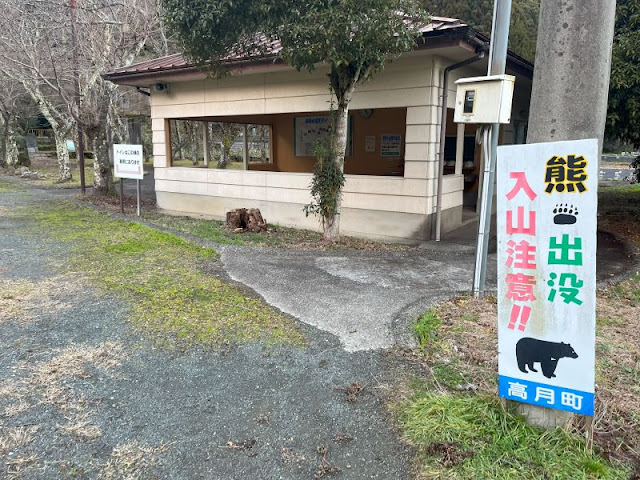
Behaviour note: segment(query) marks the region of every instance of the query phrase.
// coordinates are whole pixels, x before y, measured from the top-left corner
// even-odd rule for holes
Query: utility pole
[[[70,0],[70,14],[72,34],[72,57],[74,76],[74,83],[76,108],[77,144],[76,152],[79,169],[81,189],[82,194],[86,194],[85,177],[84,148],[84,137],[81,123],[80,112],[81,104],[80,91],[78,51],[78,44],[76,20],[76,9],[77,7],[76,0]]]
[[[495,181],[496,162],[500,128],[500,124],[492,124],[491,129],[491,140],[489,150],[489,158],[484,159],[484,170],[481,194],[481,206],[478,224],[478,241],[476,251],[473,291],[475,296],[484,296],[485,290],[488,250],[491,223],[493,196]],[[506,69],[507,54],[512,0],[495,0],[489,57],[488,75],[497,75],[504,74]]]
[[[616,2],[612,0],[573,0],[562,2],[555,0],[541,0],[536,54],[527,142],[531,143],[598,138],[601,153],[606,117]],[[518,410],[530,424],[546,428],[566,425],[571,422],[573,414],[526,404],[518,404]]]

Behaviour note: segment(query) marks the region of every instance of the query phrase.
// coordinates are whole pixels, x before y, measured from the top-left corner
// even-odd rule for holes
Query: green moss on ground
[[[3,193],[10,193],[22,191],[27,190],[25,189],[27,188],[22,185],[11,182],[7,180],[4,180],[0,179],[0,194]]]
[[[13,211],[33,226],[34,233],[45,231],[50,239],[73,243],[74,253],[68,268],[82,273],[97,285],[109,291],[117,292],[133,303],[130,322],[164,344],[175,346],[203,345],[210,346],[256,342],[271,344],[304,344],[304,338],[294,321],[268,306],[262,301],[206,272],[206,267],[219,268],[216,264],[217,254],[214,250],[200,247],[179,237],[137,224],[112,218],[107,215],[63,201],[22,208]]]
[[[303,229],[284,227],[277,225],[269,224],[269,231],[257,233],[246,232],[242,233],[234,233],[225,226],[224,222],[215,220],[186,217],[171,216],[155,211],[145,210],[142,217],[150,223],[221,244],[242,245],[252,245],[272,247],[303,248],[318,248],[334,250],[352,249],[357,250],[409,250],[416,247],[402,244],[385,243],[345,236],[341,236],[337,243],[327,243],[323,238],[322,233]]]

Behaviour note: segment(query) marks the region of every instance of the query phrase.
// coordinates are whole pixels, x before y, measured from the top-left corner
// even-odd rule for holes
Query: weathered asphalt
[[[220,246],[221,259],[230,277],[252,288],[270,304],[310,325],[331,333],[339,338],[344,349],[351,352],[387,348],[396,343],[410,343],[410,325],[418,315],[436,301],[471,289],[474,256],[463,245],[450,251],[414,250],[407,252],[359,253],[322,253],[281,249]],[[495,270],[492,266],[489,278],[495,284]]]
[[[129,305],[117,295],[99,290],[75,273],[62,274],[66,262],[74,252],[70,244],[51,241],[45,229],[38,232],[22,228],[35,225],[27,219],[18,222],[9,215],[0,215],[0,283],[6,286],[28,282],[38,293],[30,297],[14,292],[26,317],[9,312],[0,321],[0,478],[45,479],[80,478],[108,478],[246,480],[312,479],[321,463],[318,447],[328,446],[327,460],[342,470],[339,479],[408,479],[411,475],[411,452],[400,440],[387,411],[384,393],[408,368],[396,357],[378,352],[345,352],[336,336],[300,323],[309,341],[306,347],[270,347],[250,345],[219,351],[196,349],[185,351],[166,350],[147,340],[144,334],[133,330],[128,321]],[[63,374],[64,369],[41,377],[33,375],[65,351],[85,351],[110,345],[98,362],[88,361],[79,374]],[[32,191],[0,194],[0,213],[28,205],[34,208],[53,199],[45,191]],[[356,402],[349,403],[340,388],[357,382],[366,387]],[[93,438],[81,437],[65,428],[74,425],[97,427],[99,433]],[[31,431],[31,438],[15,446],[9,436],[25,429]],[[206,270],[226,278],[221,263],[215,260]],[[61,405],[49,400],[60,388],[68,398]],[[113,358],[118,364],[107,370],[99,367],[102,360]],[[351,440],[339,441],[338,434],[350,435]],[[228,448],[245,444],[251,448]]]
[[[131,465],[140,467],[139,478],[195,479],[311,479],[321,460],[316,447],[329,446],[328,460],[342,469],[340,479],[403,479],[411,476],[411,453],[400,440],[389,418],[383,395],[409,368],[399,359],[378,350],[395,342],[410,343],[409,326],[430,303],[470,288],[473,263],[473,224],[451,236],[458,243],[432,244],[407,252],[328,252],[219,246],[222,262],[214,262],[209,270],[250,286],[268,302],[299,319],[310,343],[304,348],[251,345],[216,353],[197,349],[184,352],[160,350],[131,328],[127,320],[129,307],[120,297],[97,289],[72,275],[59,275],[73,250],[69,244],[51,242],[46,231],[26,233],[8,216],[0,216],[0,282],[31,282],[40,295],[21,304],[29,313],[29,320],[9,315],[0,321],[0,437],[12,429],[36,428],[30,443],[0,452],[0,477],[7,475],[17,459],[31,459],[22,466],[21,479],[68,478],[72,473],[80,478],[127,478],[124,470],[112,477],[107,476],[125,446],[142,456]],[[66,376],[59,386],[68,390],[73,409],[49,404],[41,387],[34,386],[26,395],[22,411],[7,413],[17,402],[5,388],[28,379],[28,374],[69,348],[96,348],[108,342],[120,348],[119,365],[109,372],[88,366],[89,377]],[[629,265],[619,240],[605,236],[598,256],[601,280],[617,275]],[[33,190],[0,196],[0,211],[52,201],[47,192]],[[64,429],[78,412],[101,432],[96,439],[77,438]],[[354,382],[366,385],[357,403],[348,403],[339,388]],[[250,440],[250,449],[230,449],[228,442],[238,445]],[[339,432],[353,436],[352,441],[336,442]],[[495,283],[494,269],[488,278]]]

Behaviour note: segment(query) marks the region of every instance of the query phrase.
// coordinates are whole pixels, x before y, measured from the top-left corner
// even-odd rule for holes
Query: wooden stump
[[[242,208],[229,211],[226,215],[226,224],[230,229],[235,230],[240,228],[243,230],[247,227],[247,215],[248,217],[247,209]]]
[[[255,233],[266,230],[267,228],[266,222],[263,218],[259,209],[253,208],[248,210],[248,216],[246,228],[247,230]]]
[[[242,208],[227,211],[226,218],[226,224],[234,233],[238,233],[248,231],[256,233],[267,230],[267,225],[261,214],[260,210],[255,208],[250,209]]]

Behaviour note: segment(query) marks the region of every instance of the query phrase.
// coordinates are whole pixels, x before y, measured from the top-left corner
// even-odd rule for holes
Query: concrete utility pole
[[[531,143],[598,138],[601,152],[606,117],[616,2],[612,0],[541,0],[535,65],[527,142]],[[518,411],[527,418],[528,423],[546,428],[568,425],[574,415],[569,413],[525,404],[518,404]]]

